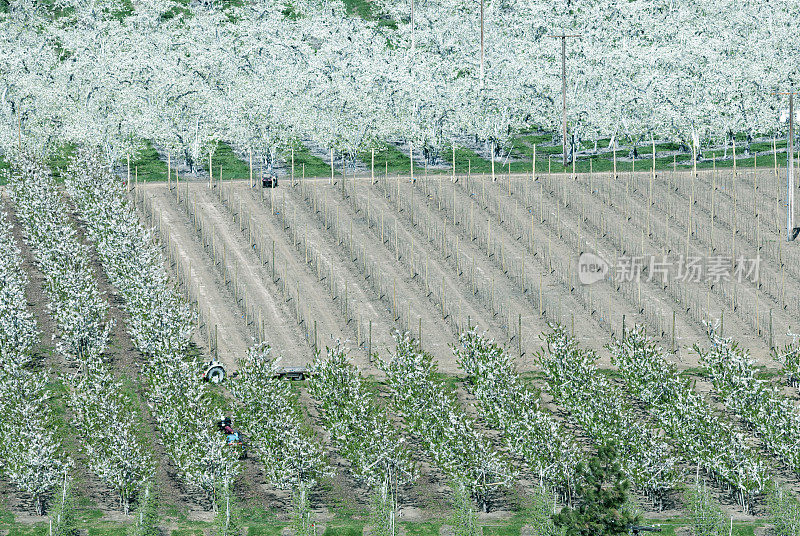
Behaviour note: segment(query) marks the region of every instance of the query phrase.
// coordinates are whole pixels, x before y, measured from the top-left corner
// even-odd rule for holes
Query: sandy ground
[[[159,189],[148,189],[143,192],[147,203],[161,219],[163,231],[161,237],[163,243],[172,247],[180,259],[181,270],[186,274],[190,274],[190,294],[196,301],[204,326],[196,332],[195,338],[200,346],[208,346],[209,333],[213,333],[213,326],[217,327],[218,358],[228,367],[234,368],[237,358],[244,356],[248,348],[252,343],[252,335],[241,321],[241,314],[233,305],[233,297],[221,279],[196,236],[191,224],[183,211],[172,204],[174,199],[164,187]]]

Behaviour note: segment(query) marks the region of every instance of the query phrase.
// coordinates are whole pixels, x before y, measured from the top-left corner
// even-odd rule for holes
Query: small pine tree
[[[453,494],[455,510],[451,520],[454,530],[454,536],[482,536],[482,531],[478,523],[478,515],[472,507],[472,500],[463,483],[453,484]]]
[[[72,493],[72,483],[65,471],[62,488],[58,494],[54,497],[53,504],[50,516],[52,529],[49,536],[78,536],[78,531],[76,511],[75,505]]]
[[[686,506],[689,512],[693,532],[693,536],[727,536],[729,531],[726,525],[726,518],[721,508],[713,499],[706,485],[697,483],[694,487],[689,488],[685,493]]]
[[[158,502],[156,494],[149,485],[138,498],[138,503],[133,524],[129,525],[128,530],[128,536],[160,536],[160,530],[158,526],[159,519],[158,510]]]
[[[244,533],[241,521],[241,513],[235,495],[229,485],[225,485],[219,493],[216,501],[217,507],[217,511],[214,520],[212,531],[212,536],[240,536]]]
[[[559,514],[554,516],[555,525],[564,530],[566,536],[624,535],[628,533],[628,527],[638,521],[637,516],[625,507],[630,484],[619,464],[616,450],[611,445],[603,445],[598,450],[597,455],[592,458],[588,465],[579,464],[576,470],[577,487],[576,492],[580,502],[576,508],[565,507]]]

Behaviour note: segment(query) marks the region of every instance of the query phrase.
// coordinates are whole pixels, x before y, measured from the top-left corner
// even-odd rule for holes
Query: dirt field
[[[383,354],[393,346],[392,332],[410,330],[436,356],[444,372],[456,372],[449,347],[468,324],[488,332],[518,356],[520,370],[531,370],[540,335],[550,320],[568,325],[582,343],[597,350],[605,361],[604,344],[626,324],[644,323],[683,366],[696,366],[691,346],[705,343],[704,321],[721,321],[724,332],[740,341],[765,366],[774,367],[768,348],[785,344],[800,305],[790,297],[800,289],[800,274],[793,243],[783,244],[780,179],[768,170],[740,170],[702,171],[692,182],[691,172],[625,173],[612,182],[609,174],[500,176],[497,182],[483,176],[460,177],[456,184],[443,175],[420,176],[413,184],[404,177],[319,179],[282,183],[278,190],[251,189],[247,181],[183,182],[177,191],[155,183],[141,185],[138,198],[160,230],[185,278],[191,264],[191,295],[202,312],[206,344],[216,345],[222,359],[231,364],[253,337],[265,337],[289,364],[308,363],[315,350],[338,339],[349,343],[360,366],[374,374],[368,349]],[[627,257],[643,258],[641,281],[616,281],[611,277],[589,286],[578,281],[577,257],[583,252],[596,253],[608,262],[612,271]],[[717,281],[682,281],[674,271],[679,257],[724,258],[728,275]],[[751,259],[760,254],[758,282],[736,280],[737,258]],[[670,274],[649,273],[649,257],[670,258]]]

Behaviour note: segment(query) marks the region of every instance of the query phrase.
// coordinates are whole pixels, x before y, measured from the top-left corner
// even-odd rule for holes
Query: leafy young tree
[[[787,397],[769,381],[758,378],[758,370],[748,352],[731,339],[719,337],[714,326],[707,325],[710,345],[707,350],[695,344],[695,350],[700,357],[700,362],[706,365],[716,391],[722,395],[725,405],[754,429],[769,451],[779,457],[796,473],[800,473],[800,453],[797,448],[800,443],[800,416],[792,400]]]
[[[292,525],[295,536],[316,536],[313,514],[310,507],[307,495],[307,489],[303,486],[293,492],[293,502]]]
[[[481,536],[483,532],[478,522],[478,516],[473,507],[469,492],[463,484],[452,485],[453,491],[453,500],[454,512],[451,519],[453,527],[453,531],[456,536]]]
[[[796,388],[800,386],[800,345],[795,342],[782,349],[773,349],[773,358],[778,362],[782,364],[787,377],[788,384]],[[798,336],[792,333],[792,335],[795,339]]]
[[[468,416],[461,405],[436,374],[436,364],[430,354],[422,350],[417,342],[408,335],[396,334],[396,350],[389,360],[380,362],[379,367],[387,374],[387,383],[391,391],[394,402],[412,434],[420,438],[425,451],[445,473],[454,485],[464,485],[470,494],[484,510],[488,511],[491,494],[500,486],[507,486],[513,477],[513,472],[504,456],[496,451],[487,437],[476,429],[474,421]]]
[[[50,516],[52,523],[52,536],[76,536],[79,534],[77,514],[72,491],[72,480],[68,477],[67,470],[63,472],[62,486],[54,501],[50,512]]]
[[[20,369],[0,379],[0,393],[5,404],[5,417],[0,425],[4,438],[15,438],[2,448],[3,472],[7,478],[22,490],[28,493],[34,498],[37,514],[43,515],[46,500],[50,493],[59,483],[70,462],[66,458],[55,426],[46,386],[47,376]]]
[[[726,526],[726,518],[719,504],[714,501],[706,484],[697,482],[694,486],[688,488],[685,493],[685,499],[687,508],[689,512],[693,533],[694,536],[724,536],[728,534],[728,529]]]
[[[387,504],[377,506],[377,512],[383,512],[374,524],[388,529],[393,535],[395,528],[394,518],[397,508],[396,490],[416,477],[416,466],[410,455],[403,435],[397,430],[385,408],[380,407],[364,385],[364,381],[359,371],[347,358],[347,350],[337,341],[335,346],[327,348],[325,360],[318,354],[313,366],[313,373],[309,382],[309,392],[316,401],[326,428],[330,433],[332,441],[341,455],[350,462],[354,478],[370,487],[374,498],[386,499]]]
[[[5,213],[0,212],[0,280],[4,282],[0,290],[0,367],[6,371],[19,369],[31,360],[30,353],[39,336],[33,313],[27,309],[27,301],[24,290],[29,282],[21,265],[23,259],[11,233],[11,227]]]
[[[147,486],[144,490],[137,498],[137,508],[134,514],[134,522],[128,525],[127,536],[160,536],[158,506],[159,503],[157,494],[152,486]]]
[[[515,368],[513,358],[498,344],[473,330],[461,334],[458,345],[454,346],[453,352],[459,365],[467,374],[467,388],[474,393],[488,423],[502,431],[504,441],[512,452],[522,457],[529,468],[543,478],[567,493],[569,489],[579,451],[574,439],[560,426],[550,414],[540,408],[538,394],[524,386]]]
[[[121,392],[121,384],[115,380],[106,366],[101,363],[88,363],[84,374],[77,376],[72,381],[70,404],[76,415],[88,455],[90,468],[118,494],[123,511],[127,516],[131,499],[146,488],[154,475],[155,463],[136,423]]]
[[[771,486],[767,488],[767,503],[769,510],[771,520],[777,534],[795,535],[800,534],[800,502],[794,494],[773,482]]]
[[[677,450],[691,463],[701,466],[729,484],[738,502],[746,509],[751,507],[754,494],[762,490],[766,479],[766,469],[759,455],[747,442],[744,434],[724,415],[716,413],[704,398],[694,390],[691,384],[679,375],[675,364],[666,360],[660,348],[647,337],[642,326],[638,326],[627,333],[624,340],[616,340],[609,346],[613,363],[618,364],[622,377],[630,391],[645,403],[649,412],[664,429],[675,445]]]
[[[671,448],[655,427],[636,419],[623,391],[607,377],[598,371],[596,365],[597,356],[595,352],[580,348],[576,340],[569,335],[563,326],[553,325],[553,332],[545,335],[546,349],[537,355],[545,373],[549,391],[557,404],[569,411],[569,419],[581,426],[585,430],[596,445],[613,444],[617,446],[620,463],[636,487],[648,494],[655,504],[661,505],[666,491],[672,488],[678,480],[675,457]]]
[[[564,529],[566,536],[622,535],[628,533],[628,527],[637,522],[637,518],[624,508],[630,486],[628,478],[622,471],[615,448],[610,445],[603,445],[598,448],[597,454],[590,459],[588,464],[580,463],[576,473],[577,480],[576,493],[579,498],[579,504],[575,507],[564,507],[561,512],[555,515],[554,520],[557,526]]]
[[[248,438],[253,449],[261,459],[269,483],[281,489],[290,489],[305,496],[305,491],[315,486],[320,479],[331,473],[314,432],[306,424],[297,401],[297,396],[289,384],[276,376],[277,367],[268,344],[262,343],[250,348],[247,355],[239,361],[239,375],[230,382],[230,391],[240,402],[236,415],[237,421]]]
[[[66,173],[67,192],[73,197],[87,225],[89,238],[94,243],[106,274],[123,297],[125,307],[130,316],[129,329],[133,344],[149,357],[143,368],[147,399],[160,430],[163,443],[179,474],[190,488],[205,492],[213,508],[219,491],[229,485],[239,470],[236,451],[227,447],[225,440],[214,428],[214,421],[219,417],[209,396],[209,388],[198,376],[198,364],[186,355],[192,336],[194,315],[175,290],[165,270],[162,254],[150,231],[144,229],[126,198],[124,190],[101,153],[94,150],[79,150]]]
[[[526,522],[531,528],[533,536],[563,536],[564,530],[557,527],[554,521],[553,517],[555,505],[555,496],[543,485],[536,487],[531,498],[530,503],[526,510]]]
[[[44,514],[46,498],[59,481],[59,477],[70,463],[66,457],[59,439],[46,386],[48,374],[43,370],[30,370],[24,367],[31,362],[31,351],[39,336],[34,315],[28,310],[25,292],[27,277],[22,269],[20,252],[14,241],[6,215],[0,211],[0,312],[0,400],[3,400],[5,417],[0,422],[0,436],[14,439],[0,442],[0,472],[15,485],[33,497],[37,515]]]
[[[216,502],[218,506],[211,531],[213,536],[241,536],[243,533],[243,527],[241,523],[241,511],[238,505],[237,499],[230,486],[227,486],[219,492],[219,496]]]

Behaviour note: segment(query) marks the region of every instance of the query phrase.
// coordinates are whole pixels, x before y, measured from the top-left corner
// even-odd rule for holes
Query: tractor
[[[222,363],[217,360],[207,361],[202,370],[202,380],[217,384],[221,383],[227,379],[228,375]],[[275,370],[274,377],[291,381],[301,381],[307,379],[310,375],[310,370],[305,367],[280,367]],[[239,374],[236,370],[229,376],[234,378]]]
[[[226,372],[222,363],[216,360],[210,360],[203,366],[202,379],[211,383],[217,384],[223,382],[226,378]]]
[[[270,173],[268,174],[262,175],[261,184],[262,182],[262,188],[278,188],[278,176],[274,173]]]
[[[635,536],[642,534],[640,533],[653,532],[662,532],[662,529],[658,527],[643,526],[635,525],[628,526],[629,533]]]
[[[302,367],[282,367],[275,370],[275,377],[292,381],[301,381],[307,379],[310,375],[309,369]]]
[[[246,446],[245,445],[244,440],[240,432],[232,428],[232,421],[230,417],[226,416],[225,418],[217,422],[217,428],[226,436],[226,445],[237,449],[239,453],[239,459],[242,460],[247,458]]]

